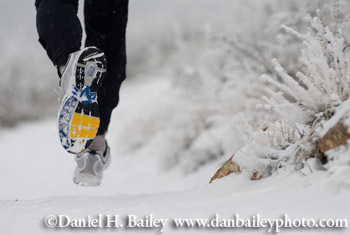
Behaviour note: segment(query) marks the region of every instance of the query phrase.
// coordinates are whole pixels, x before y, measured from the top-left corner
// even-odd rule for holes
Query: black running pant
[[[87,36],[85,46],[95,46],[103,51],[107,57],[108,69],[102,85],[98,93],[98,100],[100,111],[100,115],[101,122],[98,134],[103,134],[107,131],[111,116],[112,111],[117,105],[119,101],[119,92],[120,86],[126,75],[126,46],[125,41],[126,27],[128,15],[128,0],[85,0],[84,8],[85,24],[85,28]],[[58,67],[66,64],[69,54],[78,50],[81,48],[82,34],[82,28],[77,15],[79,0],[36,0],[35,5],[37,9],[37,28],[39,36],[39,41],[46,51],[53,64]]]

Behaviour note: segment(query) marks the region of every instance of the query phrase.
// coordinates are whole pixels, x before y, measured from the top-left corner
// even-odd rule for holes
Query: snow
[[[348,99],[341,104],[338,109],[339,109],[333,117],[327,122],[326,123],[323,128],[322,133],[321,131],[320,136],[324,136],[330,129],[336,125],[339,121],[340,120],[345,117],[346,113],[350,112],[349,111],[350,105],[350,99]]]
[[[96,188],[80,187],[72,184],[72,175],[75,165],[73,158],[61,148],[56,131],[56,120],[50,120],[34,123],[24,124],[14,129],[8,129],[0,134],[0,147],[2,154],[0,190],[0,234],[9,234],[40,234],[94,232],[94,230],[71,230],[65,229],[59,230],[44,228],[43,221],[46,216],[62,214],[78,218],[100,214],[111,214],[143,216],[151,214],[158,218],[210,218],[217,214],[224,218],[238,214],[243,217],[259,214],[264,217],[278,218],[285,214],[293,218],[350,218],[348,212],[350,208],[348,201],[350,194],[349,188],[342,186],[335,181],[331,181],[326,171],[321,171],[305,176],[287,171],[281,172],[261,181],[251,181],[244,175],[232,175],[209,184],[209,179],[218,167],[216,163],[208,164],[193,174],[185,175],[177,168],[165,172],[160,169],[159,161],[150,153],[146,154],[142,151],[126,153],[119,147],[122,143],[117,141],[126,121],[152,109],[158,109],[154,104],[160,101],[160,97],[168,93],[171,88],[167,79],[155,79],[148,81],[136,82],[132,80],[123,83],[121,94],[122,99],[119,108],[114,114],[108,137],[112,150],[112,163],[106,172],[101,186]],[[164,234],[212,234],[229,233],[225,230],[187,229],[175,229],[170,225],[165,227]],[[349,230],[291,230],[284,230],[282,234],[348,234]],[[121,234],[155,234],[160,232],[156,229],[148,230],[124,229],[117,232]],[[251,230],[241,230],[245,234],[266,234],[266,230]],[[117,231],[105,229],[97,232],[106,233],[113,233]],[[41,140],[45,138],[45,145]]]

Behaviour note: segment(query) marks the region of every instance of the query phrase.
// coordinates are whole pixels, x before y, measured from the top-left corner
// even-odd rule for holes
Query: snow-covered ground
[[[1,160],[0,169],[1,174],[0,181],[0,234],[61,234],[83,232],[141,234],[156,234],[160,229],[121,229],[117,230],[109,229],[75,229],[49,229],[44,227],[44,218],[49,215],[67,215],[73,218],[85,218],[89,216],[112,214],[142,216],[152,214],[157,218],[211,218],[215,213],[226,219],[237,214],[242,217],[248,217],[257,214],[265,218],[278,218],[285,214],[292,218],[302,219],[341,218],[350,219],[349,213],[350,207],[349,203],[350,191],[347,186],[343,186],[329,180],[326,172],[320,172],[307,176],[302,176],[293,172],[285,172],[260,181],[251,181],[244,175],[232,175],[208,185],[210,178],[217,168],[217,164],[209,164],[193,174],[184,175],[176,169],[166,172],[160,169],[159,161],[153,157],[151,152],[135,151],[131,155],[119,150],[123,142],[117,141],[126,121],[152,109],[157,109],[157,105],[169,92],[170,87],[167,79],[156,79],[148,81],[136,82],[132,79],[123,84],[121,95],[121,102],[119,108],[114,114],[108,137],[113,153],[113,162],[106,172],[102,185],[96,188],[80,187],[72,184],[72,175],[75,165],[73,158],[62,149],[57,138],[55,119],[41,122],[22,125],[14,129],[9,129],[3,132],[0,137]],[[175,229],[169,223],[164,230],[164,234],[200,234],[204,233],[219,234],[230,234],[236,231],[217,229]],[[287,229],[281,234],[349,234],[349,230],[315,230]],[[240,229],[239,234],[267,234],[266,229]]]

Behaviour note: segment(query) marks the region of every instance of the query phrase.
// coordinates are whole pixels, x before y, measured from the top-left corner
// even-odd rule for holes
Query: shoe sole
[[[76,56],[73,66],[76,66],[74,73],[73,71],[74,79],[73,89],[64,96],[59,112],[59,119],[58,123],[59,129],[59,135],[61,143],[65,150],[71,153],[79,153],[85,150],[91,143],[96,136],[100,125],[100,114],[97,99],[97,93],[102,84],[107,67],[107,61],[103,52],[94,47],[87,47]]]

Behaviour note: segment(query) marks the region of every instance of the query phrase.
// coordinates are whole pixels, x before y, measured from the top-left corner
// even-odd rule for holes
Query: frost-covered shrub
[[[265,85],[262,80],[255,79],[263,73],[273,76],[279,73],[267,62],[277,55],[284,61],[288,61],[288,73],[295,71],[301,64],[298,53],[301,47],[296,38],[286,37],[284,31],[275,26],[286,21],[298,29],[306,28],[306,22],[299,19],[305,15],[305,11],[316,5],[302,1],[286,2],[282,3],[273,1],[262,1],[254,5],[247,1],[238,3],[232,10],[233,15],[237,14],[244,19],[244,12],[255,12],[257,19],[251,18],[244,21],[235,16],[237,21],[223,26],[217,23],[206,24],[201,34],[197,37],[189,39],[180,34],[177,38],[177,51],[170,61],[172,67],[168,70],[168,74],[173,80],[174,85],[181,90],[187,104],[200,112],[191,111],[185,114],[189,120],[204,120],[211,125],[207,128],[200,129],[194,139],[201,139],[201,136],[212,131],[227,129],[240,124],[236,117],[238,113],[243,113],[245,122],[256,123],[263,114],[262,110],[255,110],[261,96],[270,94],[264,90]],[[175,163],[188,166],[194,165],[193,170],[211,161],[222,161],[223,157],[231,155],[232,151],[240,148],[243,143],[235,138],[238,134],[234,132],[230,135],[225,132],[217,135],[220,140],[214,139],[211,144],[189,145],[186,149],[178,148],[180,154]],[[283,130],[278,139],[276,135],[273,146],[288,145],[291,141],[295,141],[302,135],[298,133],[282,121],[277,129]],[[265,138],[255,138],[260,141],[267,142]],[[231,145],[224,143],[228,139],[232,141]],[[213,151],[215,148],[222,151]],[[197,154],[193,154],[193,148]],[[261,165],[267,165],[264,161]],[[184,128],[183,133],[187,133]]]
[[[285,30],[300,39],[303,43],[300,58],[302,65],[299,72],[294,75],[289,75],[280,63],[275,58],[272,62],[278,75],[274,78],[267,75],[260,77],[269,85],[266,89],[268,95],[264,97],[265,104],[258,106],[266,110],[266,115],[253,127],[247,124],[248,128],[243,132],[246,144],[241,150],[236,153],[234,160],[244,168],[260,171],[265,174],[270,174],[273,169],[277,169],[287,166],[291,166],[298,170],[302,169],[304,160],[314,157],[320,158],[321,154],[318,148],[318,141],[324,134],[342,118],[347,116],[350,109],[349,101],[350,87],[350,58],[347,52],[348,43],[343,30],[346,22],[325,26],[320,9],[315,17],[308,16],[309,27],[306,34],[299,33],[286,26],[282,26]],[[250,152],[249,160],[244,152]]]

